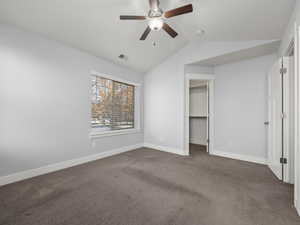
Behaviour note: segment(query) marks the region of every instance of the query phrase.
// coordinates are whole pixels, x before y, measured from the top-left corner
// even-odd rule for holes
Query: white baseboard
[[[233,153],[226,152],[222,151],[214,150],[209,153],[212,155],[214,155],[229,158],[238,160],[251,162],[266,165],[267,163],[267,159],[263,158],[256,157],[245,155]]]
[[[34,169],[24,171],[16,173],[6,176],[0,177],[0,186],[16,182],[34,177],[45,174],[53,172],[78,165],[93,161],[111,156],[118,154],[136,149],[143,147],[143,144],[135,144],[137,145],[128,146],[117,149],[112,150],[95,154],[80,158],[61,162]]]
[[[156,145],[148,143],[138,144],[108,151],[88,156],[82,158],[74,159],[53,164],[38,168],[24,171],[16,173],[6,176],[0,177],[0,186],[16,182],[34,177],[45,174],[53,172],[78,165],[93,161],[125,152],[140,148],[144,146],[145,147],[166,152],[180,155],[187,156],[183,150],[171,147],[163,146]],[[230,158],[239,160],[252,162],[262,164],[266,164],[266,159],[249,156],[242,155],[231,153],[219,151],[212,151],[211,154],[214,155]],[[300,211],[298,206],[298,212]]]
[[[209,154],[214,155],[229,158],[238,160],[251,162],[265,165],[267,164],[267,160],[263,158],[256,157],[238,154],[230,153],[222,151],[211,151],[211,153]],[[185,156],[189,155],[187,153],[186,155],[182,149],[180,149],[164,146],[156,145],[148,143],[144,143],[144,147],[150,148],[156,150],[158,150],[166,152],[180,155]]]
[[[188,155],[187,154],[186,155],[182,149],[172,148],[174,147],[161,146],[148,143],[144,143],[144,147],[150,148],[152,149],[166,152],[180,155],[184,156]]]

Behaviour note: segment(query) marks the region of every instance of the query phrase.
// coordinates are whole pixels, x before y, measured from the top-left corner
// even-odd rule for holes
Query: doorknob
[[[269,125],[269,121],[265,121],[267,122],[264,122],[264,125]]]

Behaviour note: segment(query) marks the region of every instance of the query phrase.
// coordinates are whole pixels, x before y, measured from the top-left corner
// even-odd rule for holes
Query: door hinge
[[[287,164],[287,158],[280,158],[280,163],[283,164]]]
[[[287,117],[286,113],[281,113],[281,118],[283,119],[287,118]]]
[[[211,142],[209,141],[211,140],[207,139],[207,143]]]
[[[282,74],[282,75],[287,73],[287,68],[280,68],[280,74]]]

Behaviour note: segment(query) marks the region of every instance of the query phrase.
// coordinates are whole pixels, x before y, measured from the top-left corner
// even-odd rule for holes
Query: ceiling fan
[[[160,3],[159,0],[149,0],[150,8],[150,9],[147,16],[122,15],[120,16],[120,20],[148,20],[148,26],[145,31],[142,35],[140,39],[141,40],[145,40],[149,34],[151,30],[155,30],[157,31],[161,29],[165,30],[172,38],[175,38],[178,34],[175,30],[171,28],[168,24],[164,22],[165,19],[177,16],[184,14],[193,12],[193,8],[192,4],[190,4],[171,10],[164,12],[159,6]]]

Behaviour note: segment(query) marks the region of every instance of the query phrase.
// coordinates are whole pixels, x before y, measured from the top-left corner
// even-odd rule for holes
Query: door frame
[[[300,158],[299,160],[300,154],[300,101],[300,61],[299,63],[300,57],[300,26],[296,23],[295,22],[294,35],[294,52],[295,68],[294,72],[295,76],[294,75],[295,83],[295,131],[294,129],[295,135],[295,155],[294,153],[295,158],[294,165],[295,170],[294,174],[295,176],[294,197],[294,204],[297,210],[299,215],[300,215],[300,199],[299,201],[300,195]]]
[[[267,97],[268,101],[268,161],[268,165],[271,170],[276,176],[279,179],[283,181],[284,175],[284,165],[282,164],[280,159],[284,157],[285,153],[284,152],[285,148],[284,127],[285,121],[287,117],[283,118],[285,108],[284,105],[285,100],[284,99],[285,96],[284,91],[286,89],[283,85],[288,83],[283,81],[288,77],[281,73],[283,61],[282,56],[279,59],[275,61],[267,75],[268,91]]]
[[[185,155],[190,155],[189,144],[189,137],[190,139],[189,130],[189,116],[190,96],[189,92],[190,86],[190,80],[197,80],[208,81],[208,82],[209,89],[208,87],[209,94],[208,92],[209,98],[209,113],[208,117],[209,121],[208,120],[209,126],[209,137],[208,148],[210,151],[209,153],[213,152],[214,136],[214,89],[215,75],[211,74],[193,73],[186,73],[185,76],[184,86],[185,102],[184,124],[184,147]]]

